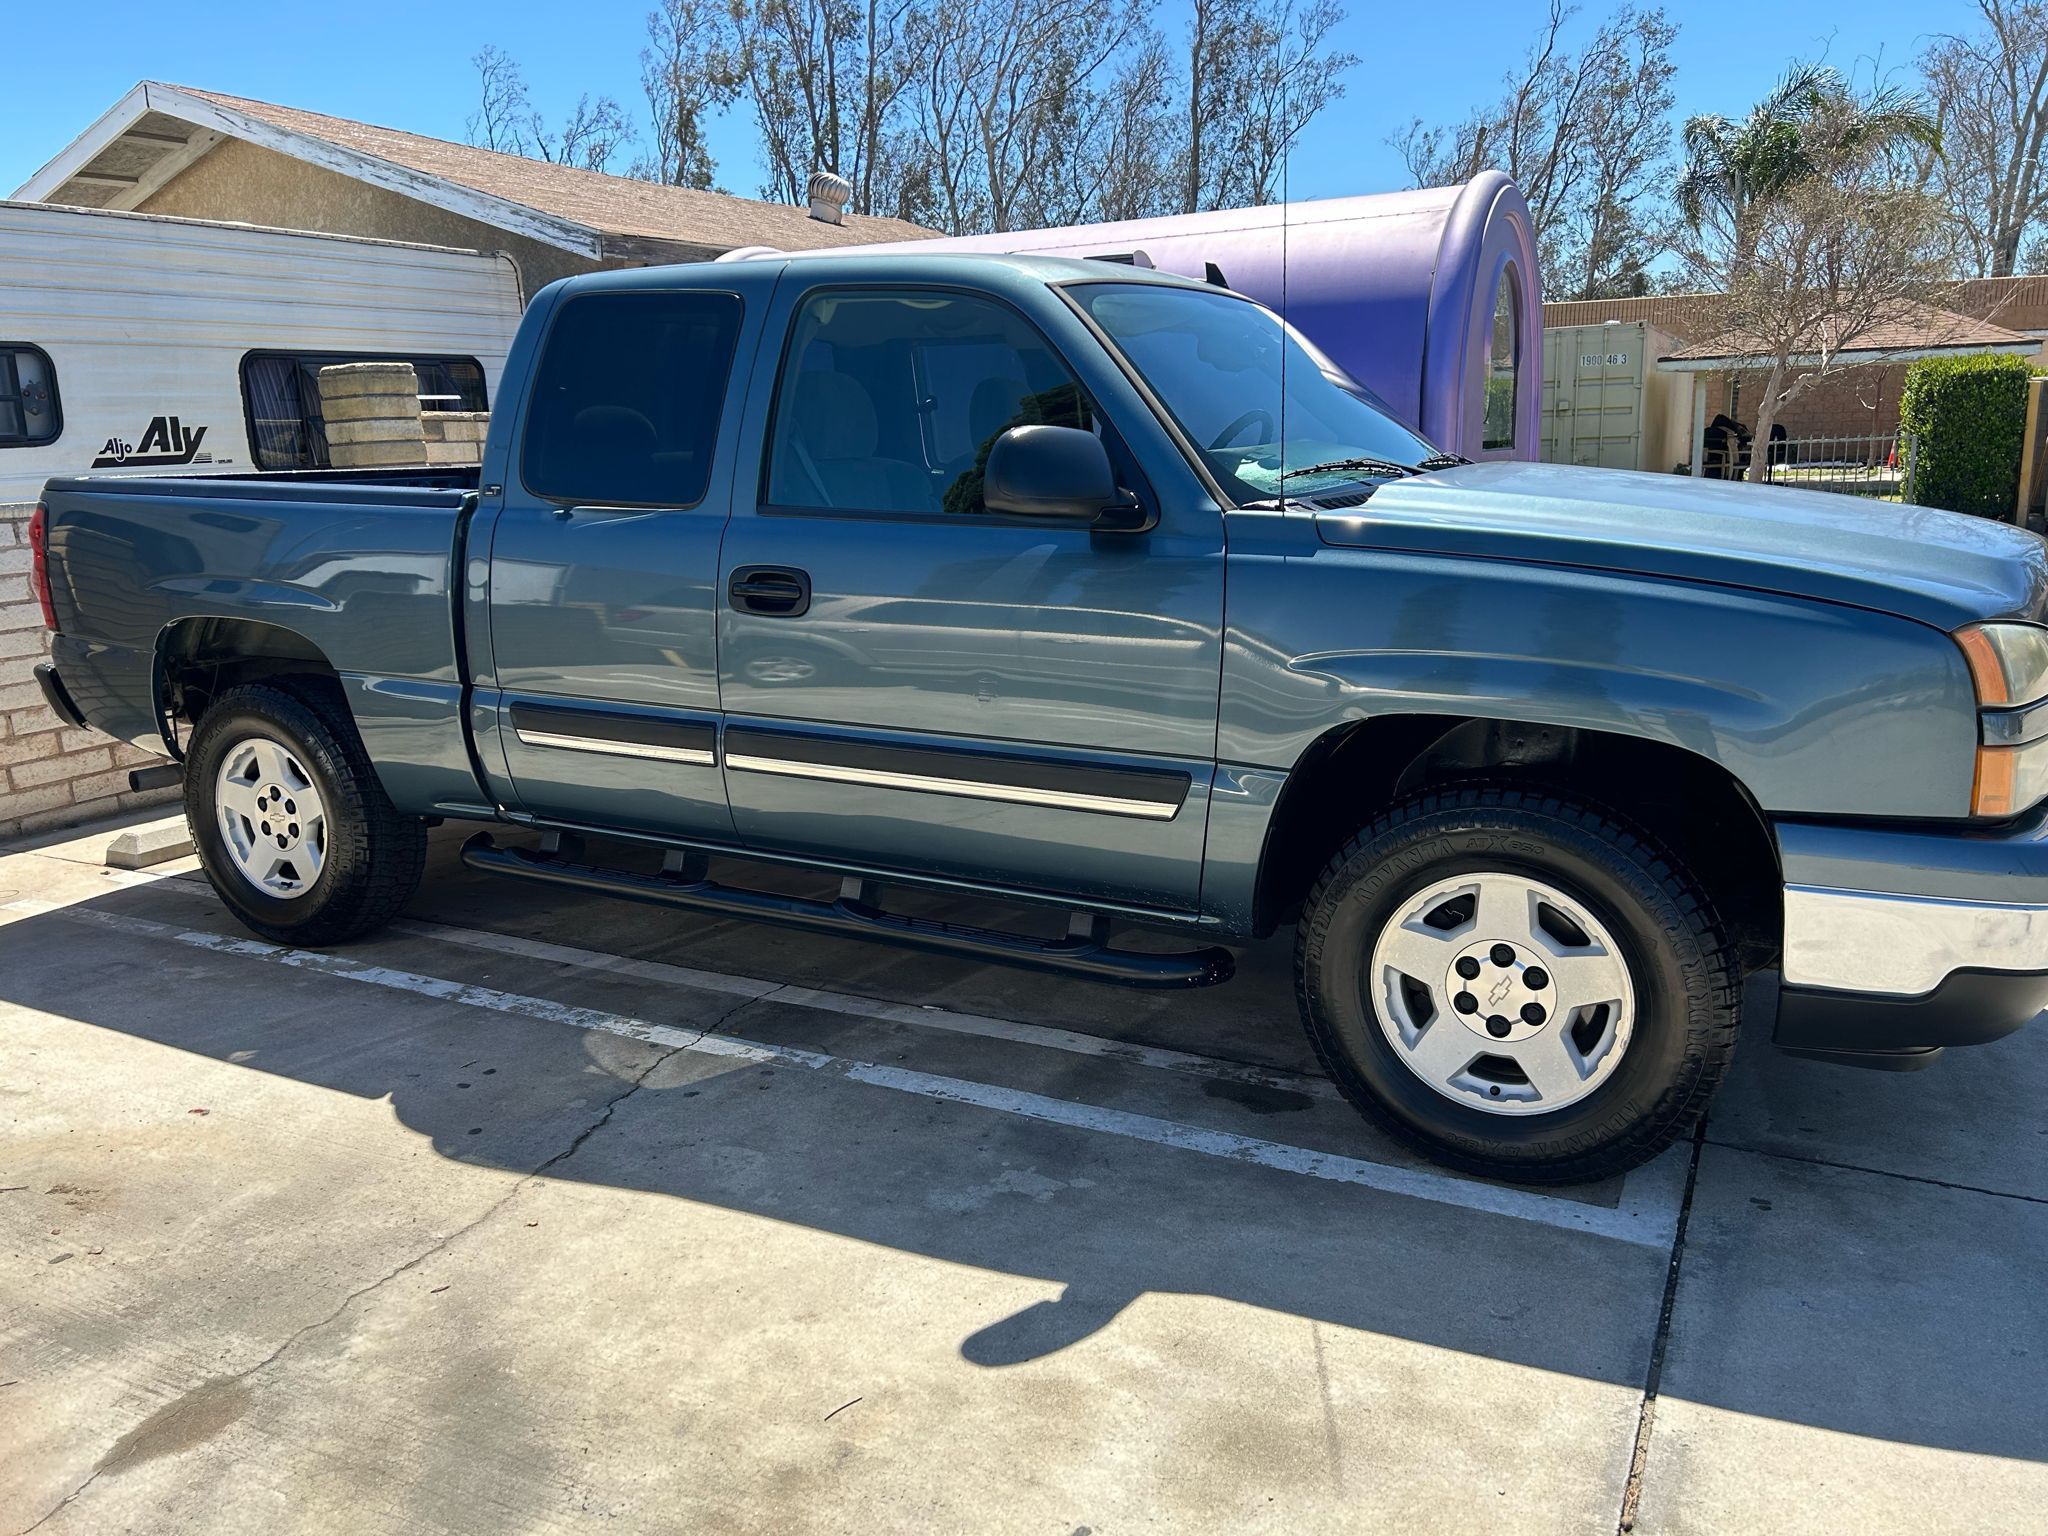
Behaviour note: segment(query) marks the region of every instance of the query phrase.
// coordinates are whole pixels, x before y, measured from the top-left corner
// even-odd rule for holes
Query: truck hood
[[[1853,496],[1658,474],[1516,462],[1467,465],[1381,486],[1358,512],[1318,514],[1321,539],[1337,545],[1524,560],[1719,584],[1841,603],[1897,614],[1950,630],[1976,620],[2013,617],[2042,620],[2048,607],[2048,546],[2032,533],[1986,519]]]

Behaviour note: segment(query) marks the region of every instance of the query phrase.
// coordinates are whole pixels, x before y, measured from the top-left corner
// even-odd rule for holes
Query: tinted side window
[[[38,445],[55,439],[61,430],[55,372],[46,354],[31,345],[0,342],[0,448]]]
[[[571,297],[556,314],[541,355],[522,447],[522,479],[530,493],[583,504],[690,506],[702,500],[708,485],[741,314],[741,301],[733,294],[680,292],[602,292]]]
[[[1030,325],[1004,305],[972,296],[899,290],[885,293],[821,293],[807,300],[794,322],[778,394],[768,465],[767,501],[777,506],[905,513],[980,513],[982,467],[994,439],[1011,426],[1035,422],[1095,429],[1097,415],[1076,381]]]

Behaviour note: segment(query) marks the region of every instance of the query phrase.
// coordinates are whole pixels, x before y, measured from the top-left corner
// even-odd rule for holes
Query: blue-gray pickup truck
[[[54,480],[33,525],[36,578],[55,637],[44,689],[60,714],[178,759],[194,839],[218,896],[253,931],[287,945],[332,945],[376,929],[409,900],[436,820],[496,822],[465,845],[469,865],[535,882],[1138,985],[1195,987],[1229,977],[1229,944],[1295,924],[1299,1009],[1321,1059],[1360,1112],[1446,1164],[1525,1181],[1581,1181],[1642,1161],[1693,1124],[1729,1064],[1748,999],[1753,1032],[1801,1054],[1894,1069],[2011,1032],[2048,1004],[2048,563],[2035,535],[1973,519],[1792,490],[1517,463],[1467,464],[1420,439],[1269,310],[1220,288],[1093,262],[917,254],[764,260],[579,276],[535,298],[511,354],[479,473]],[[1004,899],[1019,915],[1005,930],[904,914],[905,887]],[[765,862],[829,872],[839,895],[796,899],[734,874]]]

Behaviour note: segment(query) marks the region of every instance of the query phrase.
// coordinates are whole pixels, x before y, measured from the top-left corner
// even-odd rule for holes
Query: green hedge
[[[1901,430],[1918,438],[1913,461],[1913,500],[1919,504],[2006,519],[2013,514],[2018,488],[2032,359],[1993,354],[1928,358],[1915,361],[1907,368],[1901,403]]]

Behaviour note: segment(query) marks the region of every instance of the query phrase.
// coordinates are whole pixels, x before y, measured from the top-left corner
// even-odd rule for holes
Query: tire
[[[1526,1183],[1577,1183],[1620,1173],[1654,1156],[1693,1126],[1729,1066],[1740,1024],[1740,986],[1734,946],[1702,887],[1673,854],[1614,812],[1543,790],[1478,782],[1421,794],[1394,807],[1348,841],[1324,868],[1305,905],[1295,955],[1299,1006],[1312,1046],[1348,1101],[1402,1144],[1462,1171]]]
[[[185,765],[185,810],[197,852],[214,891],[244,925],[265,939],[301,947],[338,944],[373,932],[399,913],[420,883],[427,835],[420,820],[396,812],[375,775],[352,722],[338,700],[266,684],[233,687],[208,708],[195,729]],[[267,859],[276,869],[261,882],[256,873]]]

